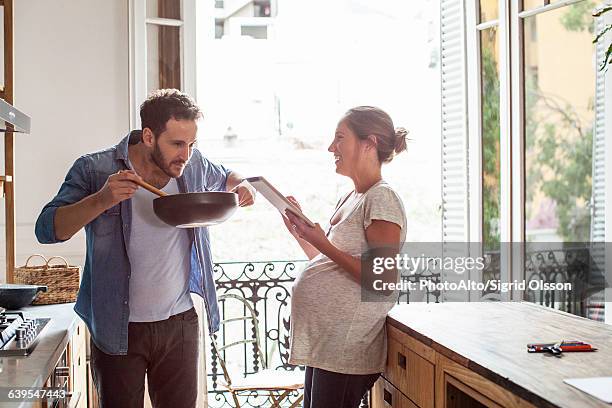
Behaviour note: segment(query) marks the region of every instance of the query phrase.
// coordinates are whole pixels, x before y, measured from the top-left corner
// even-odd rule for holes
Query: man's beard
[[[167,163],[161,151],[156,143],[154,146],[153,151],[151,155],[151,158],[156,165],[169,177],[176,178],[180,176],[180,174],[177,175],[172,173],[171,168],[172,164],[183,164],[183,161],[176,161]]]

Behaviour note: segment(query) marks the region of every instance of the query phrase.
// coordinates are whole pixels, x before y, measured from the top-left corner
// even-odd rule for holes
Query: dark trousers
[[[374,385],[380,374],[357,375],[336,373],[317,368],[306,366],[304,393],[303,408],[358,408],[363,397],[370,388]]]
[[[129,323],[128,332],[128,355],[108,355],[99,349],[91,341],[91,360],[92,374],[102,408],[139,408],[144,406],[145,372],[148,383],[148,389],[153,407],[179,407],[183,408],[195,407],[197,394],[198,339],[198,316],[193,308],[188,311],[172,316],[166,320],[156,322],[136,323]]]

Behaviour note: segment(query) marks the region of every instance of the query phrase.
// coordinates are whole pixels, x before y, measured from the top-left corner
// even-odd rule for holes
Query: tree
[[[564,241],[572,242],[589,241],[591,216],[588,207],[592,192],[593,122],[584,125],[572,104],[557,96],[546,94],[539,89],[534,78],[526,69],[526,134],[527,138],[526,149],[534,154],[533,163],[528,169],[527,178],[527,187],[532,195],[539,190],[556,203],[556,213],[559,223],[559,232]],[[566,30],[577,32],[591,29],[592,21],[585,17],[593,5],[591,1],[571,5],[559,20]]]
[[[497,64],[493,54],[494,50],[490,47],[483,46],[481,51],[482,57],[482,93],[483,97],[482,112],[482,125],[483,173],[483,239],[485,250],[498,250],[500,242],[499,229],[498,225],[500,214],[500,133],[500,121],[499,116],[500,104],[499,94],[500,88]]]

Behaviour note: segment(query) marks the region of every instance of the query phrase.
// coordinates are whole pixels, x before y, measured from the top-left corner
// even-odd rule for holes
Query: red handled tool
[[[557,343],[537,343],[527,344],[527,351],[531,353],[535,353],[546,352],[550,353],[556,356],[560,356],[562,352],[585,352],[594,351],[598,350],[590,345],[590,344],[579,341],[562,341]]]

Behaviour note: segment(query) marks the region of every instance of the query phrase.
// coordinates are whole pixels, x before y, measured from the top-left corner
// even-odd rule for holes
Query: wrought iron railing
[[[289,342],[291,286],[306,260],[288,260],[286,261],[242,262],[218,263],[214,265],[214,273],[218,294],[234,293],[244,297],[253,305],[259,320],[259,337],[261,341],[263,357],[268,368],[280,370],[293,370],[300,369],[289,364]],[[528,291],[526,295],[528,300],[583,316],[588,314],[583,298],[577,291],[582,288],[581,283],[589,283],[592,264],[589,253],[583,248],[564,248],[555,250],[526,251],[526,276],[528,280],[536,277],[551,282],[573,282],[576,289],[567,293],[541,292]],[[210,347],[207,351],[207,367],[209,402],[210,407],[217,408],[234,406],[230,395],[219,386],[219,382],[223,377],[217,357]],[[242,375],[258,372],[262,368],[262,363],[252,346],[245,344],[233,355],[225,356],[226,362],[239,368]],[[252,338],[255,334],[248,322],[242,322],[238,329],[232,328],[232,332],[221,330],[217,335],[218,344],[227,344],[235,340],[231,336],[242,336],[242,338]],[[484,272],[484,279],[499,279],[500,273],[499,253],[488,253],[490,262]],[[245,407],[265,407],[269,405],[267,398],[253,394],[244,397],[241,403]],[[412,274],[401,279],[417,282],[422,279],[429,279],[435,283],[440,282],[440,273]],[[428,302],[440,302],[441,292],[426,290],[424,299]],[[220,311],[223,320],[231,312],[225,302],[220,302]],[[411,302],[411,293],[401,292],[399,298],[399,302]]]
[[[302,260],[290,260],[286,261],[240,262],[216,263],[213,270],[218,294],[232,293],[242,296],[252,304],[259,320],[259,333],[263,355],[268,368],[280,370],[293,370],[300,369],[288,363],[289,351],[290,309],[291,286],[299,270],[306,261]],[[217,358],[212,348],[207,351],[208,398],[210,407],[225,407],[234,406],[230,395],[218,385],[224,379]],[[260,371],[262,364],[252,346],[245,344],[238,353],[224,356],[229,366],[240,367],[242,376]],[[232,335],[251,339],[254,335],[252,324],[246,322],[239,323],[243,326],[226,333],[223,329],[216,335],[218,343],[224,344],[235,340]],[[267,397],[251,394],[242,398],[241,404],[245,407],[265,407],[269,405]],[[230,305],[220,301],[220,311],[222,319],[233,312],[228,309]]]
[[[216,263],[213,270],[218,294],[235,293],[250,301],[258,315],[261,345],[267,367],[279,370],[295,370],[300,368],[288,364],[289,351],[290,309],[291,287],[299,271],[305,265],[306,260],[289,260],[285,261],[241,262]],[[209,348],[207,352],[207,367],[209,402],[210,407],[218,408],[233,406],[231,396],[218,385],[223,378],[218,359],[213,349]],[[224,355],[227,363],[240,368],[242,375],[258,372],[262,365],[257,352],[249,345],[245,344],[235,355]],[[254,338],[255,332],[250,322],[239,323],[241,327],[234,326],[231,333],[222,329],[216,335],[218,344],[227,344],[239,339],[231,337]],[[265,407],[268,403],[266,398],[254,394],[243,397],[241,404],[246,407]],[[413,275],[403,278],[412,282],[421,279],[428,279],[439,283],[440,274],[428,274],[424,275]],[[233,312],[227,308],[231,306],[223,301],[220,304],[221,319],[225,319]],[[426,290],[425,297],[427,301],[439,302],[440,293]],[[406,303],[410,301],[410,293],[401,292],[398,300]],[[367,399],[363,400],[362,408],[367,406]]]
[[[571,289],[564,290],[554,289],[543,290],[526,288],[524,295],[524,299],[531,302],[595,320],[603,320],[603,289],[605,285],[604,275],[601,267],[604,263],[599,259],[601,250],[597,244],[589,245],[578,245],[567,247],[545,248],[551,244],[541,245],[535,243],[524,245],[524,263],[525,278],[527,283],[540,280],[546,283],[571,283]],[[491,279],[500,279],[500,251],[487,251],[486,256],[489,261],[484,271],[484,280]]]

